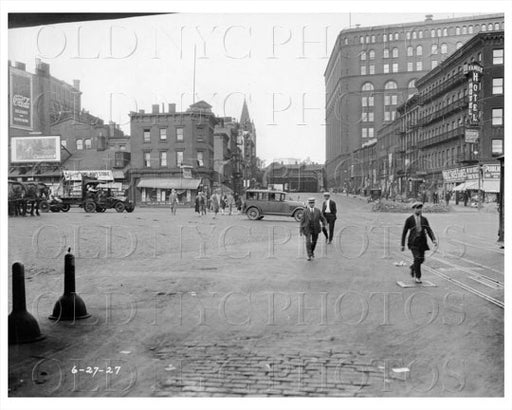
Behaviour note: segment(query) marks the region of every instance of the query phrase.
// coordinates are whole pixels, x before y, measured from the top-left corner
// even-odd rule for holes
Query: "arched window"
[[[407,47],[407,56],[413,56],[413,48],[414,47],[411,46]]]
[[[417,33],[418,32],[414,31],[412,33],[412,39],[416,39],[417,37]]]
[[[456,35],[460,35],[461,34],[461,30],[459,26],[457,26],[456,29]]]
[[[469,34],[473,34],[473,26],[471,25],[469,26],[468,27],[468,32]]]
[[[442,44],[441,45],[441,54],[447,54],[448,50],[447,45],[448,44],[444,43]]]
[[[421,39],[423,38],[423,31],[419,31],[418,34],[418,38]]]
[[[360,59],[363,61],[366,60],[366,52],[364,51],[362,51],[360,55]]]
[[[481,27],[481,31],[486,31],[487,29],[487,28],[486,24],[482,24]]]
[[[434,38],[435,36],[435,32],[436,34],[435,29],[431,29],[431,37]]]
[[[462,41],[461,43],[460,41],[456,43],[456,49],[460,49],[458,48],[462,47]]]
[[[396,111],[396,107],[398,104],[398,93],[397,91],[398,87],[395,81],[389,80],[391,81],[386,82],[384,86],[384,121],[392,121],[395,119]]]
[[[442,36],[442,32],[440,28],[438,28],[437,31],[437,37],[441,37]]]
[[[411,32],[406,32],[406,39],[409,40],[411,39]]]
[[[462,28],[462,34],[465,35],[467,34],[467,28],[468,27],[464,26]]]
[[[433,55],[437,54],[438,52],[438,45],[436,44],[432,44],[431,53]]]
[[[418,56],[422,56],[422,46],[420,45],[419,44],[416,48],[416,55]]]
[[[359,40],[361,44],[364,44],[364,36],[360,36]]]
[[[370,43],[370,37],[368,34],[366,37],[366,42],[367,44]]]
[[[383,51],[383,58],[389,58],[389,49],[385,48]]]
[[[376,42],[376,37],[377,36],[373,35],[371,37],[371,42],[374,43]]]
[[[374,89],[374,87],[372,83],[368,82],[367,82],[365,83],[364,83],[361,89],[363,91],[373,91]]]
[[[373,83],[367,82],[362,85],[361,90],[361,108],[362,116],[361,118],[362,122],[374,122],[374,107],[375,103],[374,98],[374,88]]]
[[[346,38],[344,38],[344,44],[347,45],[348,45],[348,39]]]
[[[88,150],[86,149],[90,149],[92,148],[91,139],[87,138],[89,139],[85,139],[85,149]]]
[[[370,50],[369,53],[369,59],[371,60],[375,59],[375,52],[374,50]]]
[[[448,36],[448,28],[444,28],[443,31],[443,36]]]
[[[398,48],[393,48],[392,51],[392,56],[393,58],[397,58],[398,56]]]
[[[77,141],[76,139],[76,149],[79,150],[83,150],[83,141],[82,139],[78,139]]]
[[[495,23],[494,25],[494,29],[495,31],[499,31],[500,29],[500,25],[499,23]]]
[[[492,31],[493,29],[493,25],[494,24],[490,23],[488,25],[488,31]]]
[[[416,93],[416,89],[415,85],[416,79],[413,79],[408,82],[408,96],[409,98],[415,94]]]
[[[399,33],[398,32],[394,34],[394,38],[395,40],[399,40]]]

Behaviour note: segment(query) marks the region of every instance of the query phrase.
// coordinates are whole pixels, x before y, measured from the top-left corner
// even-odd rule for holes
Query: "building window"
[[[407,70],[408,72],[412,72],[413,70],[413,64],[412,62],[408,62],[407,65]]]
[[[180,127],[176,128],[176,139],[179,143],[180,142],[184,140],[184,131],[183,127]]]
[[[417,80],[413,79],[408,83],[408,97],[410,98],[412,96],[416,93],[415,82]]]
[[[438,53],[438,45],[436,44],[432,44],[431,50],[431,54],[435,55],[436,54]]]
[[[370,75],[374,75],[375,73],[375,65],[371,64],[373,65],[369,65],[369,73]]]
[[[469,26],[468,27],[468,32],[469,34],[473,34],[473,26],[471,25]]]
[[[493,78],[492,81],[492,94],[494,95],[499,94],[503,94],[503,78]]]
[[[366,36],[366,42],[367,44],[370,43],[370,36],[368,36],[370,35]]]
[[[437,67],[438,65],[438,61],[434,60],[432,60],[431,65],[431,69],[433,69]]]
[[[146,168],[150,168],[151,166],[151,156],[150,152],[145,152],[143,153],[144,161],[144,167]]]
[[[126,151],[126,144],[119,144],[119,149],[122,151]]]
[[[411,39],[411,34],[412,33],[408,32],[406,34],[406,39],[409,40]]]
[[[493,29],[493,25],[494,24],[490,23],[488,25],[488,31],[492,31]]]
[[[461,43],[460,41],[456,43],[456,49],[458,49],[462,47],[462,41]]]
[[[443,36],[446,36],[444,37],[448,36],[448,28],[444,28],[443,31]]]
[[[500,26],[499,23],[495,23],[494,25],[494,29],[495,31],[499,31],[500,30]]]
[[[501,139],[493,139],[492,142],[492,155],[494,156],[498,156],[503,154],[503,140]]]
[[[384,89],[385,94],[384,97],[384,121],[392,121],[395,116],[395,109],[398,101],[398,97],[397,93],[398,87],[396,81],[389,81],[385,84]]]
[[[395,40],[399,40],[399,33],[398,32],[394,34],[394,38]]]
[[[389,58],[389,49],[385,48],[383,51],[383,58]]]
[[[387,35],[385,34],[383,34],[383,42],[387,42]]]
[[[348,45],[348,38],[344,38],[344,45]]]
[[[398,72],[398,63],[393,63],[392,66],[392,72],[394,73]]]
[[[368,128],[368,138],[371,139],[374,137],[374,128]]]
[[[492,125],[495,126],[502,126],[503,124],[503,108],[495,108],[497,109],[492,109]]]
[[[361,61],[365,61],[366,59],[366,51],[362,51],[360,55],[360,57]]]
[[[417,37],[417,33],[418,32],[414,31],[412,33],[412,39],[416,39]]]
[[[371,42],[374,43],[376,42],[376,37],[377,36],[373,35],[371,37]]]
[[[419,31],[418,34],[419,39],[422,39],[423,37],[423,31]]]
[[[441,54],[447,54],[448,50],[447,49],[447,45],[448,44],[445,43],[441,44]]]
[[[360,75],[366,75],[366,66],[361,66],[360,69]]]
[[[165,151],[161,151],[160,154],[160,167],[167,167],[167,152]]]
[[[369,59],[371,60],[375,59],[375,52],[374,50],[370,50],[368,54],[369,54]]]
[[[481,31],[484,32],[488,29],[487,28],[486,24],[482,24],[481,27]]]
[[[422,62],[421,61],[417,61],[419,62],[416,62],[416,71],[421,71],[423,70],[422,66]]]
[[[82,139],[78,139],[77,141],[76,139],[76,149],[79,150],[83,150],[83,141]]]
[[[408,57],[413,56],[413,48],[414,47],[410,46],[408,47],[407,48],[407,55]]]
[[[176,161],[177,167],[181,167],[183,163],[184,153],[183,151],[176,151]]]
[[[204,152],[200,151],[198,151],[197,154],[197,162],[199,167],[204,167]]]
[[[462,35],[466,35],[467,33],[467,28],[468,27],[464,26],[462,28]]]
[[[460,35],[461,33],[460,27],[458,25],[456,28],[456,35]]]
[[[368,128],[362,128],[361,131],[361,136],[364,140],[365,139],[368,137]]]
[[[160,141],[167,141],[167,129],[165,128],[160,128]]]
[[[143,142],[145,143],[149,143],[151,141],[150,134],[150,129],[144,129],[143,132]]]
[[[441,37],[442,36],[442,32],[440,28],[438,28],[437,31],[437,37]]]
[[[422,46],[420,45],[416,47],[416,55],[418,56],[422,56]]]
[[[383,72],[385,73],[389,73],[389,64],[384,64],[383,68]]]
[[[362,36],[360,36],[360,44],[364,44],[364,37]]]
[[[92,148],[91,139],[85,139],[85,149],[87,150]]]
[[[504,50],[502,49],[494,49],[493,52],[493,64],[503,64]]]
[[[397,58],[398,56],[398,48],[393,48],[392,51],[392,56],[393,58]]]

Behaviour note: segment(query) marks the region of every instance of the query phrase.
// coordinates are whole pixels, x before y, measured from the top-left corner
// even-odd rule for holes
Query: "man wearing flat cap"
[[[408,234],[408,239],[407,244],[413,255],[413,263],[410,267],[410,273],[416,283],[421,283],[421,265],[424,261],[424,257],[425,251],[430,249],[427,242],[427,233],[436,247],[437,245],[437,241],[432,230],[429,225],[428,220],[422,216],[422,210],[423,204],[419,202],[416,202],[411,205],[415,213],[406,219],[402,234],[401,243],[401,251],[404,251],[406,235]]]
[[[336,222],[337,216],[336,217],[337,211],[336,204],[330,197],[330,193],[325,191],[323,195],[324,197],[324,201],[322,205],[322,214],[326,220],[328,224],[329,230],[328,238],[326,239],[330,245],[333,239],[335,220]]]
[[[319,234],[321,231],[320,221],[325,226],[327,222],[318,208],[315,208],[315,198],[308,198],[308,206],[304,210],[299,229],[300,235],[304,235],[306,238],[307,261],[311,261],[314,257],[314,252]]]

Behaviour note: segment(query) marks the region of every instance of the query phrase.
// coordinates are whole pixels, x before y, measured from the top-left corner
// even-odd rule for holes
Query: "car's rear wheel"
[[[68,204],[63,204],[61,207],[62,212],[68,212],[70,209],[70,205]]]
[[[42,200],[39,205],[39,208],[41,211],[46,213],[47,212],[50,210],[50,206],[48,202],[46,200]]]
[[[300,209],[299,209],[294,212],[293,216],[296,221],[299,222],[301,221],[303,216],[304,210]]]
[[[125,204],[122,202],[117,202],[114,207],[115,209],[118,213],[122,213],[125,209]]]
[[[260,216],[260,211],[256,208],[254,207],[252,207],[247,210],[247,215],[250,220],[257,220]]]
[[[96,206],[95,202],[91,200],[87,200],[84,205],[84,208],[85,212],[90,213],[95,212],[96,208]]]

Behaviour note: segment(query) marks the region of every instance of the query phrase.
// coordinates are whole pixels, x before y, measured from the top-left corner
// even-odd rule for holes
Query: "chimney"
[[[15,68],[19,69],[20,70],[25,71],[26,69],[26,64],[21,62],[15,62]]]
[[[176,104],[174,103],[169,103],[168,106],[168,112],[171,114],[175,114],[176,112]]]
[[[76,90],[80,90],[80,80],[76,79],[74,79],[73,82],[73,86]]]
[[[139,114],[145,114],[145,110],[144,109],[140,109],[139,112]]]
[[[425,22],[429,22],[433,21],[433,15],[431,14],[429,14],[425,16]]]
[[[159,114],[159,104],[153,104],[152,107],[152,114]]]

